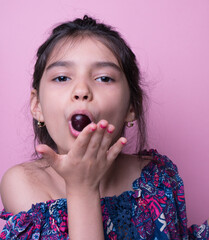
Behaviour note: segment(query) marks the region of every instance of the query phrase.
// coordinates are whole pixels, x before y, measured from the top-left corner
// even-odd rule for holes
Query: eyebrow
[[[120,67],[114,63],[113,62],[105,61],[100,61],[102,62],[99,61],[94,63],[93,62],[93,67],[97,68],[110,67],[116,70],[121,73],[122,71]]]
[[[112,62],[106,61],[97,61],[99,62],[94,62],[92,65],[93,68],[97,68],[110,67],[116,70],[121,73],[122,71],[120,67],[116,64]],[[47,71],[55,67],[69,67],[75,65],[75,63],[71,61],[57,61],[55,62],[54,62],[48,66],[47,65],[46,71]]]
[[[57,61],[55,62],[54,62],[48,66],[47,65],[46,71],[47,71],[55,67],[68,67],[73,65],[74,64],[70,61]]]

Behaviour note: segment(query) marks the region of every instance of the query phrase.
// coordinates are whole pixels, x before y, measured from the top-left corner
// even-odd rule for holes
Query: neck
[[[140,166],[140,162],[138,156],[128,155],[124,154],[120,154],[115,160],[112,165],[108,171],[104,176],[100,184],[100,193],[101,197],[119,195],[123,192],[127,190],[132,190],[132,184],[135,179],[140,176],[141,167]]]

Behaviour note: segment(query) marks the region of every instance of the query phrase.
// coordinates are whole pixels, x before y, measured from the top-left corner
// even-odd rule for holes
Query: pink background
[[[159,152],[168,155],[178,166],[180,173],[184,180],[189,223],[201,223],[209,217],[209,106],[209,0],[188,0],[174,1],[160,0],[156,1],[146,0],[113,0],[100,1],[92,0],[46,0],[42,1],[14,0],[0,0],[0,7],[0,102],[1,115],[0,122],[0,139],[1,153],[0,176],[10,167],[15,164],[29,160],[33,147],[33,138],[29,108],[29,95],[36,49],[48,35],[50,28],[56,23],[82,16],[87,13],[99,19],[116,27],[127,40],[138,57],[146,84],[146,90],[149,96],[148,105],[149,109],[148,114],[149,146],[153,148],[157,148]],[[0,229],[4,221],[0,220]]]

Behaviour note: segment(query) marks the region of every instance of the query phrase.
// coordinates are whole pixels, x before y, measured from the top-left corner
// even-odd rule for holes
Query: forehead
[[[56,44],[48,58],[47,65],[54,61],[70,58],[71,60],[80,61],[87,59],[90,61],[101,60],[111,61],[120,67],[119,63],[116,57],[110,48],[109,48],[103,43],[106,41],[103,41],[97,37],[93,36],[79,36],[75,37],[67,37],[62,39]]]

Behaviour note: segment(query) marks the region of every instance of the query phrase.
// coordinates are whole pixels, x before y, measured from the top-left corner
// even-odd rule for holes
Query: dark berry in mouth
[[[72,127],[76,130],[80,132],[89,124],[91,123],[91,121],[88,116],[87,116],[83,114],[76,114],[74,115],[73,115],[71,120],[72,124]]]

